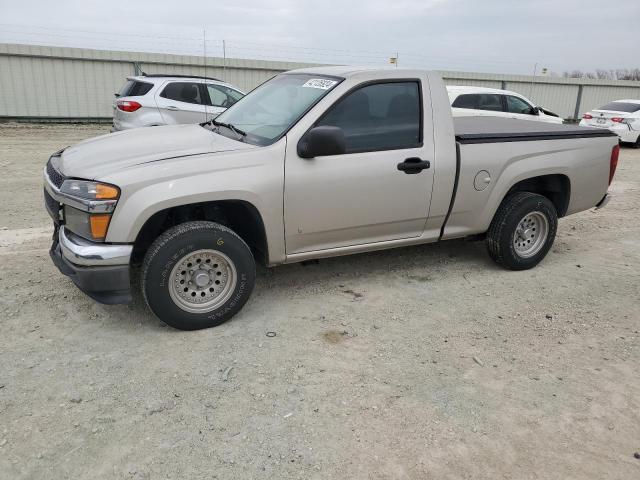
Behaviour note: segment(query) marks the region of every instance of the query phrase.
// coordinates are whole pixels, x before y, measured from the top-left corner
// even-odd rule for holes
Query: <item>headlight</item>
[[[118,198],[120,193],[119,189],[115,186],[98,182],[82,180],[67,179],[63,183],[60,188],[61,193],[75,197],[88,200],[113,200]]]
[[[119,187],[108,184],[92,181],[84,180],[66,179],[60,187],[60,192],[66,199],[62,201],[64,205],[64,221],[65,227],[72,232],[89,240],[98,241],[104,241],[110,221],[112,213],[120,193]]]

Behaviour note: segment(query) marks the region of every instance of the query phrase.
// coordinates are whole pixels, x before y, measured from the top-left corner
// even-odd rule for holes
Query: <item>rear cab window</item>
[[[205,103],[203,100],[202,89],[200,88],[200,84],[192,82],[171,82],[165,86],[159,97],[166,98],[172,100],[186,103],[203,105]]]
[[[153,84],[134,80],[128,80],[123,86],[119,92],[117,97],[145,96],[153,87]]]

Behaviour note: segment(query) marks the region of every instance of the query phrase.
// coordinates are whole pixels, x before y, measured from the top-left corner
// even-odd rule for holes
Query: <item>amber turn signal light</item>
[[[119,190],[115,187],[109,185],[101,184],[96,184],[96,194],[95,199],[117,199],[119,195]]]
[[[94,214],[90,216],[90,220],[91,234],[94,239],[105,239],[107,231],[111,216],[110,214]]]

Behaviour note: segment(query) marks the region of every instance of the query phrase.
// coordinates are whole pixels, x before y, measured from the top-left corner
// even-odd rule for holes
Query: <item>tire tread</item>
[[[140,283],[143,297],[147,306],[152,310],[147,294],[147,284],[149,280],[148,271],[155,257],[165,246],[176,238],[194,231],[210,230],[211,231],[223,232],[232,236],[239,242],[244,245],[247,251],[251,252],[250,248],[242,238],[232,230],[221,224],[209,221],[189,221],[172,227],[160,235],[152,244],[146,252],[142,266],[140,276]],[[255,263],[254,265],[254,275],[255,273]]]
[[[521,204],[529,199],[538,198],[542,196],[533,192],[516,192],[505,198],[499,207],[491,223],[486,236],[486,244],[489,255],[495,262],[504,267],[510,269],[522,269],[515,267],[506,254],[502,240],[505,230],[508,226],[508,221],[513,211],[521,206]]]

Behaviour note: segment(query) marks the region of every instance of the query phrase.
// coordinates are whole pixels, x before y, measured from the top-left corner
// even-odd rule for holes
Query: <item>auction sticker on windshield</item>
[[[316,88],[320,89],[327,90],[333,87],[337,82],[337,81],[326,79],[311,79],[302,85],[302,87],[312,88]]]

